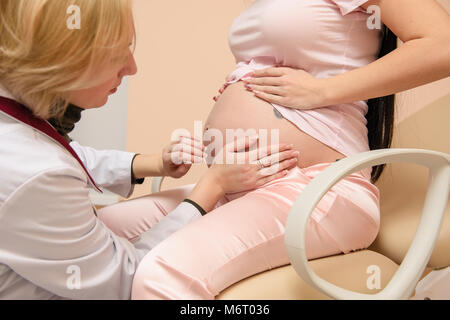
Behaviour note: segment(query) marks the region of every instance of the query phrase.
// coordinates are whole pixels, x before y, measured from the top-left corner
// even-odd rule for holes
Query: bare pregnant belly
[[[275,115],[273,106],[269,103],[256,97],[250,92],[246,90],[242,81],[239,81],[228,86],[217,101],[209,115],[204,128],[204,132],[211,129],[217,129],[221,131],[223,138],[223,144],[226,144],[226,129],[242,129],[246,131],[253,128],[257,133],[262,129],[267,130],[267,141],[269,145],[278,142],[271,140],[271,129],[278,129],[279,137],[279,143],[286,143],[294,145],[293,149],[300,152],[298,164],[300,168],[307,167],[319,163],[328,162],[332,162],[345,157],[345,156],[307,134],[301,130],[288,120],[279,118]],[[206,147],[211,142],[205,142]]]

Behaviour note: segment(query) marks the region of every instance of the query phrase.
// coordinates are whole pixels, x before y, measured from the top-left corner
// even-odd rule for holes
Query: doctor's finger
[[[182,141],[188,141],[192,140],[192,141],[201,143],[202,142],[201,139],[194,137],[190,135],[185,134],[181,134],[177,136],[171,141],[172,144],[176,143],[180,143]],[[191,143],[193,142],[188,142]]]
[[[184,153],[175,152],[171,154],[171,159],[173,163],[178,165],[183,163],[187,164],[196,163],[201,163],[203,162],[203,158],[191,154],[185,153]]]
[[[197,156],[203,156],[203,149],[197,146],[198,147],[192,147],[191,145],[181,144],[177,144],[172,147],[171,152],[184,152],[189,154],[193,154]]]
[[[190,136],[185,135],[181,135],[176,137],[171,140],[171,144],[174,144],[183,142],[189,144],[200,143],[200,144],[202,143],[201,139]]]
[[[197,144],[193,145],[183,143],[179,143],[177,144],[171,145],[168,150],[169,153],[175,151],[182,151],[198,155],[199,156],[201,156],[204,152],[204,148],[200,145]]]
[[[199,140],[195,138],[183,137],[182,138],[179,143],[190,146],[201,149],[202,150],[204,149],[204,145],[203,145],[202,141]]]
[[[192,141],[182,140],[181,144],[185,146],[185,150],[191,150],[188,148],[193,148],[198,150],[202,152],[205,151],[205,147],[203,143],[198,141]]]

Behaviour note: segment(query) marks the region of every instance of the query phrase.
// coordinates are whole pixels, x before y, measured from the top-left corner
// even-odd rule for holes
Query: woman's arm
[[[378,5],[381,10],[381,19],[386,26],[405,43],[389,54],[366,66],[332,77],[323,80],[324,98],[322,105],[329,105],[364,100],[388,95],[403,91],[450,76],[450,15],[434,0],[371,0],[361,6],[366,9],[371,5]]]
[[[211,168],[206,173],[200,180],[193,189],[187,198],[195,202],[207,213],[211,211],[217,203],[225,194],[224,188],[220,185],[216,175],[212,174]]]
[[[385,96],[393,94],[420,86],[450,76],[450,15],[434,0],[370,0],[360,6],[367,10],[370,5],[377,5],[380,9],[382,22],[405,43],[385,56],[365,66],[329,78],[319,79],[302,70],[283,67],[276,67],[253,71],[250,78],[244,79],[248,89],[261,99],[291,108],[300,109],[312,109],[336,104],[347,103]]]

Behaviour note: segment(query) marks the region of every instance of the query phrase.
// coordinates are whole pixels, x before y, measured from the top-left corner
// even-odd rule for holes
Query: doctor
[[[204,148],[201,142],[189,136],[171,142],[162,152],[155,155],[142,155],[114,150],[100,151],[70,141],[57,123],[63,123],[68,104],[85,109],[102,107],[116,90],[123,77],[136,74],[137,69],[130,45],[136,39],[130,0],[75,0],[83,17],[80,30],[67,29],[67,8],[75,2],[71,0],[1,0],[0,6],[0,299],[129,299],[133,276],[140,261],[155,245],[185,225],[207,214],[224,194],[251,189],[283,176],[289,159],[293,157],[285,144],[268,149],[267,157],[259,157],[253,153],[246,152],[246,164],[213,164],[202,177],[190,195],[152,228],[144,232],[133,242],[116,234],[100,220],[89,198],[88,188],[95,188],[101,193],[100,186],[126,197],[131,195],[134,185],[146,177],[164,175],[178,178],[186,174],[193,163],[203,161]],[[257,139],[239,139],[237,146],[228,145],[220,151],[223,155],[239,152],[256,144]],[[278,158],[271,166],[279,165],[278,172],[268,175],[262,163]]]

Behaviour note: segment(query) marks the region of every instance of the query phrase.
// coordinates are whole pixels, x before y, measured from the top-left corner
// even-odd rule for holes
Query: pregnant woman
[[[278,129],[280,141],[291,143],[300,152],[298,164],[286,176],[249,191],[225,195],[209,214],[177,231],[147,254],[139,266],[134,279],[132,299],[212,299],[230,285],[257,273],[290,263],[284,244],[285,223],[292,204],[311,180],[336,160],[352,154],[390,146],[393,121],[393,94],[432,81],[448,76],[449,64],[448,57],[449,21],[447,13],[435,1],[299,0],[257,0],[233,22],[229,34],[229,43],[238,65],[229,76],[206,123],[205,130],[218,130],[225,135],[225,129]],[[377,167],[373,171],[369,168],[350,175],[335,185],[320,201],[310,218],[306,238],[308,260],[312,259],[367,248],[376,237],[379,229],[379,192],[374,183],[383,169]],[[375,21],[366,10],[372,4],[378,5],[375,12],[382,12],[382,23],[390,29],[368,28]],[[164,212],[170,210],[192,187],[188,186],[179,190],[178,200],[164,208],[164,197],[154,199]],[[395,50],[397,34],[406,44]],[[427,59],[427,52],[443,50]],[[252,93],[241,79],[254,86]]]

